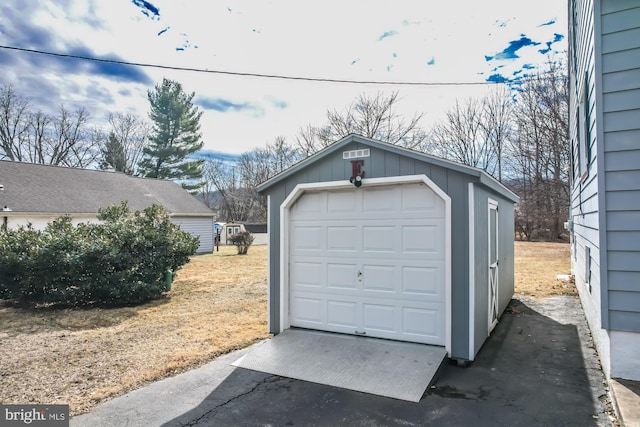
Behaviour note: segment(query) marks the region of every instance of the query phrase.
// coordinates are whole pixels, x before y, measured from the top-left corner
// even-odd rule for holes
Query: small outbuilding
[[[268,197],[269,257],[269,332],[277,334],[294,327],[443,346],[449,357],[462,361],[472,361],[512,297],[514,288],[514,205],[519,200],[517,196],[482,170],[397,146],[351,134],[258,186],[258,191]]]

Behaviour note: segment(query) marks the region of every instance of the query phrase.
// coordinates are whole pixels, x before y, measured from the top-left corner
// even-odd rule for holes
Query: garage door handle
[[[366,335],[366,332],[363,332],[355,331],[355,334],[358,335]]]

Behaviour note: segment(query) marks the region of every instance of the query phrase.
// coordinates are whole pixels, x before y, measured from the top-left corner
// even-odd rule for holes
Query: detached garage
[[[260,185],[259,192],[268,196],[269,228],[269,330],[276,335],[292,327],[441,346],[451,359],[473,360],[513,295],[514,275],[514,206],[518,197],[481,170],[360,136],[350,135]]]

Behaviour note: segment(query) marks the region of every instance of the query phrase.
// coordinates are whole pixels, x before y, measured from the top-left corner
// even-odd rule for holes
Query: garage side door
[[[424,183],[410,183],[366,188],[307,192],[291,207],[289,227],[290,325],[299,327],[438,345],[445,345],[445,271],[446,261],[445,246],[445,202]]]

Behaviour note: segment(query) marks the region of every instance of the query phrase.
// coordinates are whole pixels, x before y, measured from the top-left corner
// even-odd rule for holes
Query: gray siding
[[[575,29],[575,55],[570,54],[570,132],[574,155],[574,180],[572,190],[572,215],[574,226],[572,263],[577,285],[583,299],[599,314],[600,324],[591,327],[615,330],[640,332],[640,197],[640,0],[582,1],[570,0],[570,28]],[[587,168],[578,161],[580,116],[576,113],[585,82],[585,72],[589,77],[586,82],[590,96],[589,103],[591,162]],[[581,172],[587,172],[586,178],[581,179]],[[584,258],[588,252],[591,256],[589,260]]]
[[[366,148],[371,148],[371,156],[365,159],[365,179],[370,178],[424,174],[451,197],[452,231],[452,315],[451,358],[467,359],[469,354],[469,255],[468,182],[479,182],[478,177],[466,174],[459,171],[373,147],[356,142],[351,142],[338,151],[332,152],[268,187],[265,192],[270,198],[269,250],[270,264],[269,278],[270,300],[270,332],[277,333],[279,328],[280,297],[279,293],[280,277],[280,206],[296,185],[301,183],[339,181],[348,180],[351,175],[351,164],[342,158],[342,151]],[[505,258],[505,274],[511,273],[511,292],[505,291],[503,296],[507,304],[513,293],[513,256],[509,259]],[[511,255],[513,250],[513,201],[504,211],[512,210],[510,214],[504,214],[505,222],[511,217],[509,241],[504,243],[504,247],[511,247]],[[509,283],[509,279],[505,278],[505,283]],[[501,305],[506,305],[501,299]]]
[[[609,329],[640,332],[640,245],[637,240],[640,234],[640,79],[628,79],[622,86],[611,85],[602,89],[603,135],[603,162],[606,209],[606,256],[608,268],[605,272],[608,291]],[[602,78],[610,81],[617,75],[637,75],[640,71],[640,0],[602,1],[601,17],[602,49]]]
[[[515,232],[513,203],[499,195],[475,184],[474,189],[473,213],[475,226],[473,239],[474,251],[474,269],[473,273],[474,299],[474,342],[473,355],[477,354],[488,335],[488,298],[489,294],[488,283],[489,270],[488,231],[488,204],[490,199],[498,201],[498,282],[499,314],[504,311],[512,298],[514,291],[514,238]]]
[[[209,253],[213,251],[213,217],[184,217],[177,216],[171,218],[172,222],[180,226],[181,230],[185,231],[199,238],[199,246],[196,253]]]

